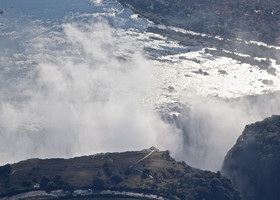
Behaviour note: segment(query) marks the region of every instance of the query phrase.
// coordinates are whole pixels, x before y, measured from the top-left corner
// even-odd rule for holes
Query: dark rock
[[[200,74],[205,76],[209,75],[209,73],[204,71],[201,69],[197,70],[199,71],[193,71],[193,73]]]
[[[273,81],[271,80],[262,80],[262,83],[266,85],[270,85],[269,86],[273,85]]]
[[[276,69],[273,67],[271,67],[267,69],[267,72],[272,75],[276,76]]]
[[[266,199],[273,200],[279,199],[280,193],[280,172],[279,174],[280,166],[280,116],[273,116],[261,122],[257,122],[251,125],[247,125],[241,136],[238,139],[235,145],[228,153],[225,158],[222,169],[223,173],[231,179],[233,183],[239,190],[245,200],[262,200]]]
[[[219,73],[223,75],[227,75],[228,73],[224,70],[218,70]]]

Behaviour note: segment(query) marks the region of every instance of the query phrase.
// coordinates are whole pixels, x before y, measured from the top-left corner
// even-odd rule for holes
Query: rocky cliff
[[[279,174],[280,167],[280,116],[273,116],[263,121],[248,125],[243,132],[232,149],[228,153],[225,158],[222,171],[226,175],[230,178],[235,186],[241,191],[242,195],[245,200],[262,200],[266,199],[273,200],[279,199],[280,193],[280,172]]]

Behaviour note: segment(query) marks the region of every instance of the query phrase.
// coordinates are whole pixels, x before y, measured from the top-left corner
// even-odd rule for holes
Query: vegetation
[[[174,26],[202,33],[206,33],[213,36],[220,35],[226,38],[239,37],[246,39],[262,41],[266,43],[273,44],[279,43],[280,27],[280,2],[277,0],[268,0],[264,1],[258,0],[248,0],[244,1],[228,0],[158,0],[118,0],[122,5],[129,7],[136,12],[158,24],[162,24],[170,26]]]
[[[223,168],[223,172],[232,180],[234,185],[239,188],[243,196],[244,200],[260,200],[267,199],[274,200],[279,199],[280,193],[279,189],[280,185],[279,181],[280,179],[279,169],[280,165],[280,116],[273,116],[263,121],[247,126],[232,149],[228,153],[224,161]]]
[[[93,185],[91,186],[95,189],[100,190],[104,189],[104,181],[102,179],[98,178],[94,178]]]
[[[157,24],[182,28],[200,33],[205,33],[213,37],[206,37],[202,35],[195,35],[188,33],[179,32],[169,28],[152,27],[148,28],[149,32],[157,33],[178,41],[182,44],[188,46],[199,46],[209,48],[215,48],[215,50],[208,50],[207,53],[214,55],[229,57],[242,63],[258,66],[262,70],[266,70],[270,75],[275,75],[276,68],[271,67],[271,59],[276,60],[277,64],[280,64],[279,49],[271,48],[264,45],[258,45],[255,43],[249,43],[245,40],[261,41],[268,44],[280,45],[280,2],[276,0],[261,1],[257,0],[238,1],[232,0],[140,0],[118,0],[123,6],[131,8],[135,12]],[[257,57],[266,59],[255,59]],[[214,37],[218,35],[220,38]]]
[[[147,151],[140,151],[138,152],[110,153],[91,156],[87,156],[70,159],[48,159],[44,160],[38,159],[33,159],[24,161],[10,165],[12,173],[5,179],[1,176],[0,183],[0,192],[2,196],[28,191],[42,189],[48,192],[55,189],[63,189],[68,191],[72,191],[78,189],[88,189],[99,190],[108,189],[116,191],[127,191],[158,195],[171,199],[181,199],[196,200],[200,199],[215,200],[236,200],[240,199],[239,194],[232,186],[230,181],[219,173],[216,173],[194,169],[182,162],[177,162],[170,156],[168,151],[160,152],[154,152],[147,158],[136,164],[133,164],[147,155]],[[5,180],[9,180],[9,185],[5,186]]]
[[[0,167],[0,176],[6,177],[10,175],[11,171],[11,166],[8,164],[5,165]]]

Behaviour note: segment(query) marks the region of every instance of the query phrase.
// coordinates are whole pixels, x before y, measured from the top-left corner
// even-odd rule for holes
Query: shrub
[[[112,174],[111,170],[107,167],[103,169],[105,170],[104,171],[107,176],[110,177]]]
[[[131,168],[127,168],[124,173],[127,177],[128,176],[131,174],[132,170]]]
[[[46,189],[50,181],[50,178],[46,176],[43,176],[40,182],[40,188],[45,189]]]
[[[144,179],[148,178],[149,176],[149,172],[150,174],[151,170],[145,169],[142,171],[142,173],[141,177]]]
[[[99,178],[95,178],[93,182],[93,185],[92,185],[94,189],[96,189],[100,190],[104,189],[104,185],[105,185],[103,180]]]
[[[124,180],[120,177],[121,176],[115,175],[111,177],[111,182],[114,184],[118,184]]]
[[[31,187],[32,185],[33,184],[29,181],[23,181],[21,185],[24,187]]]
[[[58,186],[63,186],[65,184],[60,175],[56,175],[54,179],[54,183]]]

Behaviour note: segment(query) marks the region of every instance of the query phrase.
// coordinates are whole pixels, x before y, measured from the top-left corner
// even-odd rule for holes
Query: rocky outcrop
[[[239,190],[245,200],[266,200],[264,199],[274,200],[279,199],[280,195],[280,128],[280,116],[273,116],[261,122],[256,122],[255,124],[247,125],[241,136],[238,139],[236,143],[226,156],[224,161],[222,170],[224,174],[228,176]]]

